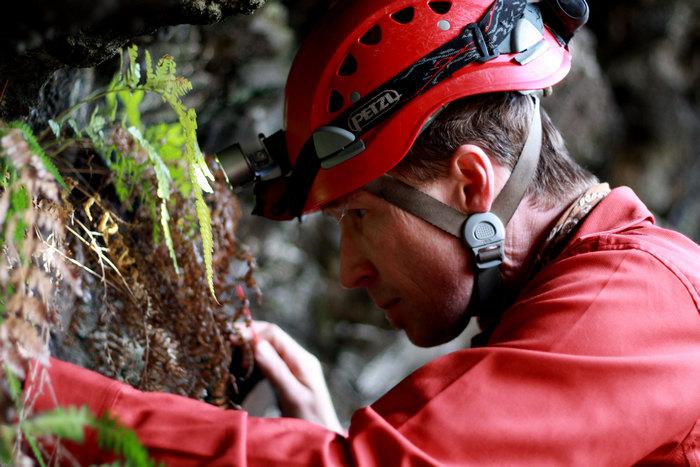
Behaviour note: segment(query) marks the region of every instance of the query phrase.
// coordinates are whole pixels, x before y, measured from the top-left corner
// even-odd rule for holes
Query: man
[[[469,1],[359,0],[339,5],[299,51],[288,80],[286,128],[282,150],[269,138],[265,149],[289,174],[257,184],[258,213],[275,218],[290,218],[321,209],[341,225],[341,282],[347,287],[364,287],[389,320],[420,347],[443,343],[460,334],[472,314],[478,316],[483,330],[474,347],[447,355],[416,371],[374,404],[355,413],[347,435],[338,424],[317,360],[274,325],[259,323],[256,360],[277,391],[286,419],[260,419],[171,395],[139,391],[59,361],[49,369],[55,394],[38,395],[38,411],[60,404],[88,404],[96,413],[110,411],[135,430],[152,455],[171,465],[628,465],[635,464],[700,465],[700,247],[681,235],[655,226],[651,214],[628,188],[611,190],[569,159],[560,136],[538,104],[541,92],[563,79],[571,61],[565,44],[588,11],[582,2]],[[90,442],[75,454],[84,463],[102,460]]]

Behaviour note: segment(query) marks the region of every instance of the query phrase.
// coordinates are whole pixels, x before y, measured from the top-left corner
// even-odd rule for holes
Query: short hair
[[[405,157],[392,171],[398,175],[417,183],[429,181],[446,176],[451,157],[456,149],[463,144],[473,144],[479,146],[496,162],[512,170],[521,152],[528,134],[532,110],[531,98],[517,92],[507,92],[471,96],[452,102],[441,112],[434,119],[420,135]],[[542,108],[543,141],[541,154],[535,177],[526,194],[532,206],[541,209],[548,209],[554,206],[558,200],[569,199],[572,195],[581,193],[599,180],[570,157],[560,133],[551,121],[546,111]]]

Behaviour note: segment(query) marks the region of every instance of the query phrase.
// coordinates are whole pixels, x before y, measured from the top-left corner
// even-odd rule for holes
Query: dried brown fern
[[[207,197],[213,220],[215,287],[220,304],[211,299],[203,269],[203,260],[190,202],[179,199],[169,209],[173,218],[180,220],[170,232],[181,274],[176,274],[165,246],[154,241],[150,214],[146,206],[140,206],[128,221],[118,217],[116,204],[94,194],[73,203],[83,207],[75,212],[74,223],[83,226],[81,236],[73,235],[73,248],[85,250],[83,264],[96,273],[84,279],[93,293],[89,300],[79,305],[79,311],[72,313],[69,329],[78,339],[63,340],[64,347],[80,347],[80,352],[93,358],[81,362],[103,374],[123,380],[143,390],[167,391],[208,401],[219,406],[232,406],[231,394],[236,394],[236,378],[230,374],[232,351],[229,336],[236,331],[233,323],[249,321],[248,302],[241,286],[258,294],[254,278],[255,261],[238,244],[235,233],[240,216],[240,204],[221,176],[215,181],[213,194]],[[241,377],[249,376],[252,366],[251,349],[246,347],[242,361],[234,363],[234,371]],[[122,144],[128,148],[128,135],[121,134]],[[103,181],[98,184],[105,193],[109,182]]]

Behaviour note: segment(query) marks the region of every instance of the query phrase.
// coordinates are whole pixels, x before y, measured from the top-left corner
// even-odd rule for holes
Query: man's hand
[[[258,339],[255,348],[255,359],[261,371],[274,387],[283,416],[298,418],[319,424],[339,433],[344,433],[334,409],[325,381],[320,362],[316,357],[307,351],[276,325],[270,323],[257,321],[252,324]]]

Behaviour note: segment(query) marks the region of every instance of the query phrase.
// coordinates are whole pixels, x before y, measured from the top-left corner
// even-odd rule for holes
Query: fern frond
[[[20,381],[8,365],[4,365],[4,375],[7,381],[10,390],[10,394],[14,403],[19,407],[21,403],[21,399],[22,387]]]
[[[29,208],[31,204],[31,200],[28,192],[25,186],[23,185],[17,189],[13,190],[10,196],[10,211],[14,213],[20,213],[24,211]]]
[[[52,119],[49,119],[48,122],[49,126],[57,139],[59,139],[61,131],[60,126],[57,122]]]
[[[78,126],[78,125],[74,118],[68,118],[68,123],[71,128],[75,134],[76,138],[82,138],[82,132]]]
[[[131,91],[128,90],[117,93],[120,100],[124,106],[124,114],[129,125],[139,128],[141,127],[141,116],[139,108],[145,94],[143,90],[135,90]]]
[[[85,130],[95,146],[99,149],[104,148],[104,128],[106,124],[106,120],[99,112],[100,106],[95,106],[88,125]]]
[[[168,101],[177,114],[185,137],[185,155],[189,166],[190,178],[194,192],[197,215],[200,226],[200,234],[202,238],[206,277],[212,297],[217,301],[213,285],[213,237],[211,229],[211,214],[204,200],[202,191],[214,192],[207,179],[214,180],[213,175],[208,168],[197,142],[196,133],[197,128],[196,113],[193,109],[186,109],[178,99],[172,99]]]
[[[155,75],[152,64],[152,59],[149,51],[147,50],[146,49],[145,54],[146,72],[147,78],[146,85],[153,82],[155,78]]]
[[[78,442],[82,442],[84,438],[84,428],[92,423],[93,418],[86,406],[84,406],[79,409],[75,407],[58,408],[48,412],[44,412],[29,419],[20,422],[20,427],[23,433],[27,436],[41,437],[42,436],[54,435],[62,439],[66,439]]]
[[[117,94],[116,89],[123,87],[121,81],[121,73],[115,75],[110,83],[107,88],[108,92],[105,97],[107,105],[106,110],[109,120],[113,122],[116,118],[117,111],[118,107]]]
[[[136,467],[149,467],[154,465],[146,450],[139,441],[135,433],[131,430],[122,426],[117,420],[106,414],[98,419],[93,421],[92,425],[97,431],[99,447],[103,449],[107,449],[123,457],[127,464]]]
[[[161,203],[161,218],[161,226],[163,230],[163,234],[166,245],[167,248],[177,274],[181,274],[179,268],[169,227],[169,223],[170,217],[167,208],[167,204],[164,199]]]
[[[201,190],[195,189],[194,191],[197,215],[200,228],[200,234],[202,239],[202,243],[206,277],[209,289],[212,296],[216,301],[216,295],[213,284],[213,236],[211,224],[211,213],[205,201]]]
[[[19,129],[22,133],[25,140],[34,154],[41,160],[45,170],[53,176],[62,188],[66,190],[68,189],[66,184],[52,160],[47,156],[39,144],[31,128],[26,123],[19,121],[14,121],[8,125],[12,128]]]
[[[146,140],[138,129],[134,127],[130,127],[128,131],[147,153],[152,166],[156,174],[157,182],[157,194],[161,200],[161,223],[166,244],[175,269],[179,275],[179,269],[170,232],[168,223],[169,217],[167,210],[167,202],[170,197],[170,185],[171,181],[170,172],[158,153],[152,145]]]
[[[58,408],[51,411],[42,413],[19,423],[19,427],[29,443],[36,458],[44,466],[36,439],[43,436],[55,436],[61,439],[74,441],[80,443],[84,441],[85,428],[90,427],[97,431],[98,444],[100,448],[109,450],[124,458],[126,464],[138,467],[149,467],[154,465],[145,448],[139,441],[134,431],[123,426],[114,418],[106,414],[99,418],[94,417],[86,405],[78,409],[77,407]]]
[[[0,426],[0,462],[3,465],[11,465],[12,459],[13,457],[12,448],[14,440],[14,431],[12,427],[6,426]]]
[[[30,434],[24,433],[25,438],[31,449],[35,458],[38,462],[41,467],[47,467],[43,459],[43,456],[40,450],[37,442],[36,437]]]
[[[128,65],[126,77],[125,76],[126,85],[133,89],[138,85],[141,78],[140,66],[138,62],[138,47],[135,45],[131,45],[128,49],[129,64]]]

